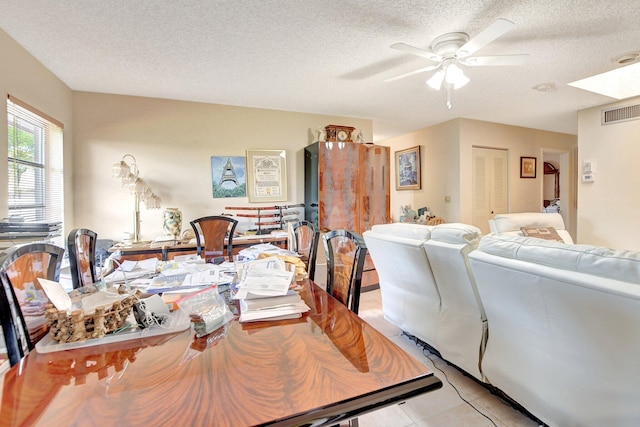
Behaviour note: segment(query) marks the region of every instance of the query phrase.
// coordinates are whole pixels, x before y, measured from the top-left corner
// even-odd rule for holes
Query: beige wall
[[[578,170],[580,175],[583,160],[594,160],[596,164],[596,182],[588,183],[578,180],[578,226],[581,242],[610,247],[615,249],[640,250],[640,241],[638,237],[637,226],[640,215],[640,199],[637,192],[640,187],[640,169],[638,165],[640,157],[640,119],[601,126],[601,110],[613,107],[636,105],[640,103],[640,97],[580,111],[578,115],[579,119],[579,143]]]
[[[391,182],[391,211],[392,217],[396,222],[399,218],[402,206],[408,205],[416,210],[426,206],[432,214],[443,217],[450,222],[458,222],[460,209],[459,186],[460,179],[459,152],[459,123],[454,120],[429,127],[404,135],[380,142],[380,144],[390,146],[392,151]],[[420,190],[395,190],[396,164],[394,152],[416,146],[421,146],[421,168],[422,172],[421,181],[422,185]],[[453,196],[451,203],[445,203],[443,198],[448,195]]]
[[[287,154],[288,204],[304,203],[304,147],[317,139],[316,128],[330,124],[342,124],[362,129],[366,140],[372,138],[372,121],[365,119],[349,118],[168,100],[81,92],[75,92],[73,97],[75,128],[75,197],[76,225],[94,229],[101,237],[121,239],[125,231],[132,231],[133,197],[120,186],[119,180],[111,178],[111,166],[128,153],[134,155],[142,176],[163,200],[162,207],[177,207],[183,212],[183,229],[190,227],[188,221],[201,216],[221,214],[227,206],[249,206],[248,198],[214,199],[212,195],[210,156],[244,156],[247,149],[285,149]],[[162,210],[145,210],[143,204],[141,231],[142,239],[151,239],[162,234]],[[274,205],[252,203],[251,206]]]
[[[472,223],[472,150],[473,146],[506,149],[509,153],[509,212],[541,212],[543,181],[542,151],[546,149],[565,151],[571,157],[578,138],[572,135],[466,119],[456,119],[386,141],[381,144],[391,146],[393,151],[417,145],[422,146],[422,190],[392,192],[391,205],[395,218],[402,204],[410,204],[414,209],[425,205],[436,215],[444,217],[448,222]],[[521,156],[537,157],[537,179],[519,179],[519,165]],[[576,236],[575,227],[576,221],[570,218],[568,227],[572,235]],[[575,195],[571,187],[566,189],[570,200],[575,200]],[[451,196],[451,203],[444,203],[445,196]],[[575,213],[575,203],[566,209]],[[567,176],[576,176],[570,169]],[[391,172],[395,175],[395,163]]]
[[[23,101],[64,124],[64,166],[65,170],[64,189],[66,196],[73,195],[73,131],[72,108],[72,91],[61,81],[4,32],[0,28],[0,56],[2,63],[0,67],[0,93],[2,97],[0,104],[0,116],[7,118],[6,98],[9,94]],[[8,212],[7,156],[0,156],[0,176],[0,218],[6,217]],[[5,135],[0,140],[0,151],[7,154],[7,122],[4,118],[0,123],[0,135]],[[73,222],[73,197],[65,197],[65,222]]]

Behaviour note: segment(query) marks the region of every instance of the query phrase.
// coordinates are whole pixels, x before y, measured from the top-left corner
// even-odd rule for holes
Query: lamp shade
[[[124,177],[121,177],[122,186],[127,187],[134,184],[136,179],[136,176],[130,172]]]
[[[120,162],[114,163],[112,167],[113,177],[116,178],[126,178],[130,173],[130,168],[128,164],[122,160]]]
[[[159,209],[161,206],[161,199],[157,195],[153,194],[149,197],[148,197],[144,200],[145,206],[149,209]]]
[[[129,186],[130,190],[140,196],[140,195],[144,194],[145,191],[148,187],[146,183],[143,179],[139,178],[136,178],[134,183]]]
[[[429,86],[435,90],[440,90],[445,77],[445,72],[441,69],[439,69],[432,77],[428,79],[426,83]]]
[[[453,85],[453,89],[458,89],[462,87],[467,84],[471,80],[467,77],[466,77],[462,69],[455,64],[449,64],[446,70],[446,75],[445,79],[447,83]]]

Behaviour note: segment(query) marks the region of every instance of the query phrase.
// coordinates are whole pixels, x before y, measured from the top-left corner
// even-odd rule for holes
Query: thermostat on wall
[[[582,180],[584,182],[594,182],[595,180],[596,167],[596,163],[595,161],[591,159],[587,159],[582,161],[583,168],[582,173],[583,171]]]

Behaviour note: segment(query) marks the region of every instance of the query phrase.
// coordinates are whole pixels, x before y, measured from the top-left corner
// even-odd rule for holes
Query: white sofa
[[[479,364],[486,334],[486,322],[468,262],[468,254],[477,247],[481,233],[476,227],[463,224],[442,224],[437,226],[398,223],[377,225],[363,235],[378,274],[384,315],[387,320],[436,349],[444,359],[482,380]]]
[[[482,238],[479,247],[468,256],[486,314],[489,330],[488,340],[481,364],[483,373],[491,384],[504,392],[550,426],[600,426],[615,427],[640,425],[640,296],[640,253],[619,251],[585,245],[577,245],[504,234],[490,234]]]
[[[553,227],[565,243],[573,243],[572,237],[566,229],[562,216],[558,213],[548,213],[526,212],[523,213],[496,214],[493,218],[489,220],[489,228],[492,233],[518,235],[522,236],[521,227]]]
[[[435,347],[436,335],[441,304],[439,295],[427,256],[422,245],[431,237],[432,226],[406,223],[377,224],[362,234],[376,269],[379,279],[383,312],[385,319],[410,334]]]

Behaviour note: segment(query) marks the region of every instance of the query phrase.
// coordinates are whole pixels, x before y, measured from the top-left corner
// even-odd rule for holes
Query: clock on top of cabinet
[[[355,129],[354,127],[338,125],[327,125],[325,128],[327,142],[352,142],[352,133]]]

